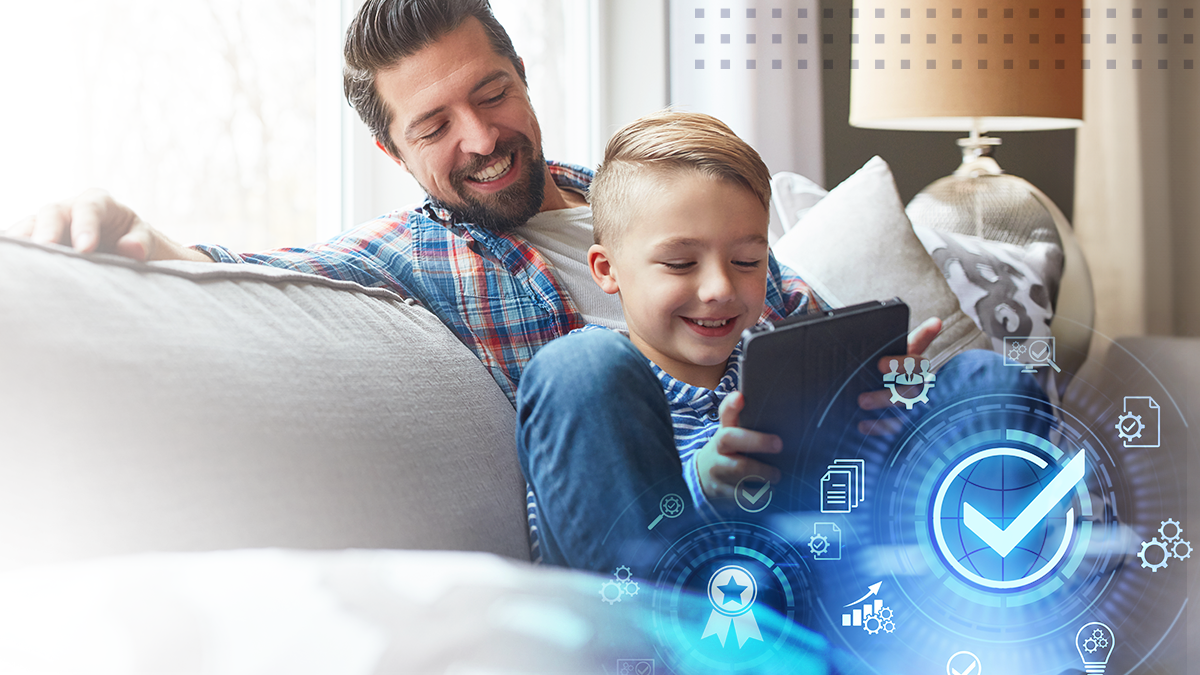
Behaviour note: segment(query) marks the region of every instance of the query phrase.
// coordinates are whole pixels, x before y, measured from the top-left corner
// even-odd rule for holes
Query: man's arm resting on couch
[[[84,192],[72,200],[46,205],[35,216],[29,216],[4,232],[11,236],[28,238],[41,243],[55,243],[70,246],[81,252],[96,252],[113,253],[140,261],[163,260],[187,260],[212,263],[212,258],[201,252],[178,244],[142,221],[132,209],[117,202],[105,191],[93,189]]]

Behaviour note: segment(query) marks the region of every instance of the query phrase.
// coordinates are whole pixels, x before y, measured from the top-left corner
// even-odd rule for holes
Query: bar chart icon
[[[878,619],[880,611],[884,608],[882,599],[876,599],[871,603],[865,603],[859,608],[855,608],[847,613],[843,613],[841,620],[841,625],[845,627],[862,627],[868,618],[874,616]]]

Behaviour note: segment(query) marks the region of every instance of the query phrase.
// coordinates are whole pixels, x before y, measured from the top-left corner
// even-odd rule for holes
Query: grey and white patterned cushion
[[[1004,337],[1051,337],[1050,323],[1054,315],[1054,304],[1063,267],[1062,248],[1052,243],[1036,242],[1022,246],[989,240],[975,236],[942,232],[915,225],[913,230],[943,273],[965,312],[992,340],[995,349],[1002,352]]]

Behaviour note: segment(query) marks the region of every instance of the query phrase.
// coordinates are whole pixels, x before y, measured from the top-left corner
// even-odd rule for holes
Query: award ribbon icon
[[[757,595],[757,584],[753,576],[744,568],[734,565],[727,565],[717,570],[710,579],[708,586],[708,595],[713,608],[701,639],[713,635],[717,635],[723,647],[730,629],[736,634],[739,649],[750,639],[763,640],[757,622],[751,609]]]

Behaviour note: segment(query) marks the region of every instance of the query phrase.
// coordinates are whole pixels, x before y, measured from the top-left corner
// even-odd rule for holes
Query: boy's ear
[[[407,172],[408,170],[403,160],[389,152],[385,146],[381,142],[377,137],[374,140],[375,145],[402,168]]]
[[[588,263],[593,280],[605,293],[612,294],[619,292],[619,286],[610,255],[604,245],[594,244],[588,249]]]

